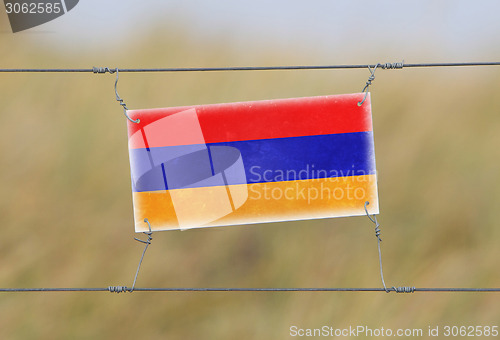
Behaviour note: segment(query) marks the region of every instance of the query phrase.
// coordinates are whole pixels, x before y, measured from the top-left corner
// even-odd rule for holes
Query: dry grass
[[[112,75],[67,74],[1,74],[0,145],[0,224],[3,230],[0,240],[0,286],[5,287],[97,287],[130,283],[143,247],[134,240],[125,120],[114,99]],[[494,287],[500,285],[497,209],[500,203],[499,171],[500,119],[498,69],[473,69],[379,71],[372,93],[381,211],[385,272],[387,284],[426,287]],[[238,338],[242,339],[287,338],[289,326],[316,327],[326,324],[339,327],[362,324],[373,327],[425,328],[429,325],[495,324],[500,319],[499,294],[421,294],[405,295],[365,293],[141,293],[115,295],[104,293],[0,294],[0,339],[32,338],[205,339]],[[234,287],[371,287],[380,285],[373,225],[364,217],[158,233],[147,255],[139,279],[138,286]],[[141,108],[355,92],[360,90],[369,72],[363,71],[323,71],[140,75],[122,74],[120,93],[131,108]],[[10,35],[2,34],[0,44],[11,48],[0,50],[1,66],[73,66],[112,65],[131,66],[236,64],[226,46],[195,46],[177,39],[151,49],[151,42],[103,55],[84,54],[65,59],[31,42],[28,52],[23,46],[30,36],[13,41]],[[263,64],[280,64],[289,51],[271,51],[259,61]]]

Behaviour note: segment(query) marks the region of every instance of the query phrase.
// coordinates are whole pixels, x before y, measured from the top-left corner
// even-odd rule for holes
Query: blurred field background
[[[5,74],[0,74],[0,228],[0,287],[105,287],[109,285],[131,285],[143,246],[134,240],[130,179],[125,118],[114,98],[114,75],[72,74]],[[445,287],[500,287],[498,208],[500,204],[500,136],[499,67],[473,68],[378,70],[371,91],[379,185],[385,278],[388,286]],[[500,316],[500,294],[450,293],[419,293],[402,295],[373,293],[136,293],[131,294],[89,293],[0,293],[0,339],[289,339],[289,326],[312,328],[328,325],[340,328],[362,325],[374,328],[424,328],[440,325],[499,325]],[[137,287],[380,287],[377,247],[372,223],[365,217],[347,218],[155,233],[138,278]],[[152,24],[149,33],[128,43],[92,49],[93,42],[75,39],[74,45],[83,45],[66,53],[36,41],[51,39],[50,34],[11,35],[5,15],[0,15],[0,67],[159,67],[360,63],[404,61],[468,61],[455,54],[453,60],[433,60],[430,50],[406,57],[380,47],[347,60],[318,50],[305,50],[298,46],[269,46],[257,52],[233,47],[225,34],[203,42],[180,21]],[[150,74],[120,74],[119,93],[131,109],[360,92],[369,74],[367,70]],[[498,41],[477,60],[499,60]]]

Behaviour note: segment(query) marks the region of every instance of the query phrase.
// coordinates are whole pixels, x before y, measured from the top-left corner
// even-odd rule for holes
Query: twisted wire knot
[[[382,241],[381,237],[380,236],[381,232],[380,225],[377,221],[376,223],[375,230],[375,235],[380,242]]]
[[[364,205],[365,211],[368,217],[371,221],[371,222],[375,224],[375,235],[380,243],[382,240],[380,236],[381,232],[380,225],[375,215],[373,215],[373,217],[368,213],[367,206],[369,203],[367,200]]]
[[[128,116],[127,111],[128,109],[124,101],[119,95],[117,90],[117,86],[119,78],[119,72],[118,68],[117,68],[112,71],[108,69],[110,73],[115,73],[116,71],[116,78],[114,87],[115,91],[116,99],[119,103],[123,108],[124,112],[124,114],[128,120],[134,123],[139,123],[140,121],[140,119],[133,120]]]
[[[93,67],[92,71],[93,71],[94,74],[100,73],[99,74],[109,73],[112,74],[116,72],[116,69],[111,69],[107,67]]]
[[[114,293],[119,293],[131,291],[125,286],[109,286],[108,289],[109,292]]]
[[[414,286],[412,287],[392,287],[392,290],[397,293],[414,293],[414,292],[416,288]],[[387,290],[388,294],[390,291],[391,290]]]
[[[362,91],[362,93],[366,93],[365,94],[363,98],[359,103],[358,101],[358,106],[362,106],[366,99],[368,94],[368,89],[372,84],[372,82],[375,78],[375,72],[377,68],[388,69],[402,69],[404,66],[404,59],[402,62],[388,63],[377,63],[372,69],[370,65],[368,65],[368,68],[371,74],[366,82],[364,87]]]
[[[375,78],[375,76],[373,72],[369,77],[366,83],[364,88],[363,88],[362,92],[366,92],[364,91],[368,89],[367,88],[372,84],[372,82]]]
[[[357,103],[358,106],[362,106],[366,99],[368,94],[368,89],[372,82],[375,78],[375,72],[378,66],[382,64],[376,64],[373,69],[369,66],[368,67],[369,70],[371,74],[370,75],[362,91],[362,93],[366,93],[365,94],[363,98],[360,102]]]
[[[404,60],[401,62],[389,63],[379,64],[379,68],[380,67],[383,69],[402,69],[404,66]]]
[[[147,232],[143,232],[143,234],[144,234],[148,237],[147,240],[142,240],[137,238],[133,238],[137,241],[148,245],[151,244],[152,238],[153,240],[152,236],[153,232],[152,233],[151,225],[148,219],[146,218],[145,217],[144,222],[148,224],[148,227],[149,231]]]

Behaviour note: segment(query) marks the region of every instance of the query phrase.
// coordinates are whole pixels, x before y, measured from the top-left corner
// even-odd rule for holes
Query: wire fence
[[[328,65],[277,66],[212,67],[191,67],[169,68],[114,68],[104,67],[82,68],[6,68],[0,69],[0,73],[90,73],[99,74],[110,73],[127,72],[207,72],[240,71],[305,70],[363,69],[369,69],[374,79],[374,73],[376,68],[387,69],[418,68],[435,67],[466,67],[489,66],[500,66],[500,62],[467,62],[445,63],[408,63],[403,62],[392,63],[360,64]],[[0,293],[57,292],[109,292],[113,293],[152,292],[349,292],[424,293],[456,292],[469,293],[500,293],[500,288],[428,288],[406,287],[385,287],[383,277],[379,242],[379,251],[380,265],[383,288],[177,288],[173,287],[159,288],[145,288],[135,287],[138,272],[145,252],[150,242],[140,242],[147,243],[137,270],[132,288],[125,286],[109,286],[105,288],[0,288]],[[373,79],[369,79],[363,91],[367,89]],[[377,221],[370,218],[378,227]]]

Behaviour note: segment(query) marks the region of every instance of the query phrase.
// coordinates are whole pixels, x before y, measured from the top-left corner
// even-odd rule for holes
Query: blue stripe
[[[366,175],[374,174],[376,170],[373,137],[373,132],[363,132],[297,137],[214,143],[207,144],[208,147],[222,147],[231,147],[240,152],[244,167],[240,176],[230,184],[238,184],[271,182]],[[168,162],[164,163],[167,170],[167,179],[163,177],[163,168],[159,171],[152,168],[134,182],[133,190],[139,192],[144,191],[165,190],[165,179],[169,189],[184,187],[175,185],[175,181],[170,180],[169,173],[177,176],[175,172],[182,172],[184,186],[193,172],[191,184],[207,178],[214,172],[218,173],[234,162],[234,152],[228,152],[226,157],[220,155],[216,157],[218,164],[212,164],[212,156],[207,157],[208,150],[192,152],[193,146],[174,146],[146,149],[130,149],[131,163],[139,162],[136,167],[143,169],[150,165],[143,162],[149,158],[146,154],[150,152],[167,155]],[[186,149],[185,155],[173,159],[168,159],[168,154],[183,155],[182,148]],[[218,185],[216,184],[200,184],[199,186]],[[208,181],[202,183],[218,183]]]

